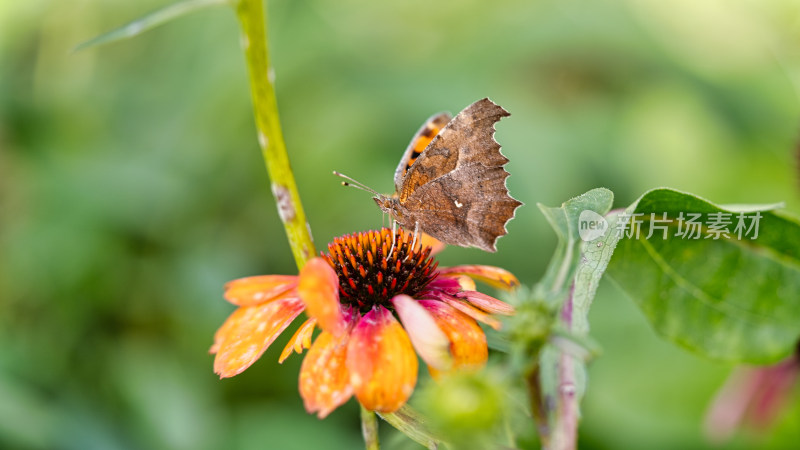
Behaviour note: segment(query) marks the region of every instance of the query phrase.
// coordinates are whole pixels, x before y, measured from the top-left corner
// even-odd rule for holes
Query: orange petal
[[[456,294],[457,297],[465,300],[484,311],[492,314],[513,315],[515,312],[514,308],[509,304],[487,295],[476,291],[464,291]]]
[[[395,309],[408,335],[415,350],[427,364],[441,370],[449,370],[452,366],[452,358],[450,354],[450,342],[447,335],[439,329],[436,322],[429,312],[414,299],[406,295],[397,295],[392,300]]]
[[[344,403],[352,396],[353,390],[349,383],[350,378],[345,361],[347,357],[349,335],[345,334],[338,338],[330,333],[323,331],[317,338],[302,363],[299,380],[299,390],[306,409],[310,413],[317,413],[319,418],[323,418],[339,406]]]
[[[265,275],[263,276],[257,276],[241,278],[228,282],[225,286],[224,298],[231,303],[240,306],[247,306],[260,303],[267,301],[276,299],[282,294],[286,293],[297,285],[298,276],[282,275]]]
[[[520,285],[518,279],[512,274],[504,269],[492,266],[476,265],[463,265],[446,268],[439,268],[438,271],[441,276],[467,275],[473,278],[495,287],[506,290],[510,290]]]
[[[461,300],[443,294],[440,299],[454,308],[475,319],[488,325],[497,330],[501,329],[501,322],[483,311]]]
[[[453,277],[458,283],[462,291],[475,291],[476,289],[475,281],[471,278],[465,275],[460,275]]]
[[[454,359],[454,369],[479,368],[486,364],[488,357],[488,348],[485,334],[478,324],[472,318],[448,305],[439,301],[431,300],[422,300],[418,303],[428,311],[437,323],[438,327],[446,334],[450,342],[450,349]],[[429,367],[431,374],[435,377],[442,373],[433,367]]]
[[[386,308],[378,306],[364,315],[352,331],[347,353],[347,367],[350,372],[350,382],[360,403],[367,409],[387,413],[395,411],[405,403],[412,393],[417,380],[418,362],[408,335],[400,324]]]
[[[432,248],[430,255],[434,255],[438,253],[444,249],[446,245],[440,241],[433,237],[423,232],[419,236],[421,248],[430,247]]]
[[[337,336],[341,336],[346,331],[346,323],[343,317],[339,301],[338,286],[338,278],[335,272],[324,259],[317,257],[307,262],[301,271],[297,290],[300,297],[306,306],[306,313],[317,320],[321,328]]]
[[[298,355],[305,349],[309,348],[311,345],[311,339],[316,323],[316,319],[307,319],[296,331],[283,350],[279,359],[279,363],[281,363],[292,354],[293,349]]]
[[[298,298],[288,298],[269,303],[240,307],[230,315],[215,336],[215,343],[211,350],[216,356],[214,363],[214,371],[222,378],[230,377],[239,374],[255,362],[282,331],[302,312],[304,305]]]

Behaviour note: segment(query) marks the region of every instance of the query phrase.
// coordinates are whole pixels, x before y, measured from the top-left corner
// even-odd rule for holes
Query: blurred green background
[[[297,273],[276,211],[255,136],[247,80],[234,13],[225,8],[202,11],[132,39],[73,54],[74,45],[164,5],[165,0],[0,1],[0,447],[77,449],[360,448],[357,409],[352,401],[321,422],[304,412],[296,384],[301,357],[276,364],[289,331],[251,368],[233,379],[218,381],[207,353],[214,332],[233,308],[220,298],[225,281],[250,274]],[[509,159],[509,191],[524,203],[495,254],[452,247],[441,255],[442,264],[483,263],[507,267],[529,285],[539,278],[556,243],[535,203],[554,205],[596,186],[613,189],[618,207],[625,207],[647,189],[661,185],[686,190],[721,203],[761,203],[785,201],[789,210],[800,211],[796,157],[800,108],[800,3],[793,1],[590,0],[398,2],[277,0],[270,2],[270,33],[284,133],[305,207],[319,249],[336,235],[382,226],[382,215],[365,193],[340,187],[331,171],[337,169],[381,191],[391,191],[393,170],[414,130],[431,114],[445,109],[454,112],[487,95],[513,113],[498,126],[497,137]],[[732,368],[695,357],[657,338],[636,308],[610,282],[603,283],[592,313],[593,334],[605,351],[591,366],[580,439],[582,449],[707,448],[700,426],[706,405]],[[768,434],[739,436],[726,447],[770,446],[778,449],[796,443],[800,413],[797,406]],[[416,448],[384,424],[386,448]]]

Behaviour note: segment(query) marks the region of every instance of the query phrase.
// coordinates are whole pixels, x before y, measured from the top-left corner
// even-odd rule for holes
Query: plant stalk
[[[361,426],[366,450],[380,450],[378,431],[378,424],[376,416],[374,412],[368,410],[359,404],[361,412]]]
[[[274,72],[270,64],[267,40],[266,0],[239,0],[235,10],[242,28],[241,41],[247,63],[258,139],[271,183],[271,189],[275,198],[280,218],[283,224],[298,268],[302,267],[315,253],[315,249],[289,160],[281,129],[274,87]]]

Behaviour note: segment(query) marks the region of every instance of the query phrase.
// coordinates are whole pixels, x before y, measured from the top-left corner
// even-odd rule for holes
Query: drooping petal
[[[435,300],[422,300],[418,303],[429,312],[436,322],[438,326],[447,336],[449,340],[454,361],[453,369],[478,368],[484,366],[488,358],[488,348],[485,334],[474,319],[446,304]],[[430,371],[433,376],[438,376],[441,372],[430,366]]]
[[[225,286],[224,298],[231,303],[240,306],[247,306],[264,302],[276,299],[286,293],[297,285],[298,277],[287,275],[265,275],[241,278],[228,282]]]
[[[500,321],[492,317],[487,313],[457,298],[446,295],[440,295],[438,298],[449,305],[476,320],[485,323],[498,331],[502,325]]]
[[[297,290],[299,295],[306,307],[306,312],[310,317],[315,318],[322,329],[337,336],[341,336],[345,332],[346,324],[340,307],[338,289],[338,279],[336,273],[324,259],[317,257],[307,262],[300,272]]]
[[[487,295],[476,291],[464,291],[457,294],[456,297],[463,299],[482,310],[492,314],[509,315],[513,315],[515,312],[514,308],[509,304]]]
[[[323,418],[339,406],[344,403],[352,396],[353,390],[350,384],[350,378],[346,364],[349,334],[345,333],[339,338],[328,332],[323,331],[314,342],[302,363],[299,379],[299,390],[306,409],[310,413],[317,413],[319,418]]]
[[[406,295],[398,295],[393,298],[392,302],[403,326],[407,332],[413,346],[422,359],[430,366],[440,370],[449,370],[453,362],[450,352],[450,341],[447,336],[438,326],[431,314],[414,299]]]
[[[292,354],[293,351],[299,354],[305,349],[308,349],[311,345],[311,339],[316,323],[316,319],[311,318],[306,320],[296,331],[295,333],[286,345],[281,354],[278,362],[281,363]]]
[[[405,403],[412,393],[417,380],[418,362],[409,338],[404,329],[388,310],[381,306],[377,306],[362,317],[352,332],[347,352],[347,367],[350,373],[350,382],[360,403],[367,409],[386,413],[395,411]]]
[[[504,269],[492,266],[478,265],[464,265],[445,268],[439,268],[438,271],[441,276],[467,275],[482,282],[501,289],[510,290],[520,285],[518,279],[512,274]]]
[[[262,304],[240,307],[230,315],[215,336],[215,343],[211,350],[216,355],[214,363],[214,371],[222,378],[230,377],[239,374],[255,362],[282,331],[303,311],[304,305],[298,298],[287,298]]]

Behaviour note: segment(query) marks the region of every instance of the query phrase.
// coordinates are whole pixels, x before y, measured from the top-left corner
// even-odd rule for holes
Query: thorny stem
[[[237,13],[242,29],[241,40],[248,68],[258,139],[271,183],[272,191],[276,201],[280,218],[283,223],[297,265],[300,269],[315,253],[314,245],[302,206],[292,170],[289,161],[281,129],[274,87],[274,72],[269,62],[265,8],[265,0],[239,0],[236,6]]]
[[[364,406],[360,405],[361,414],[361,426],[366,450],[379,450],[380,448],[378,434],[378,424],[375,412],[367,410]]]

